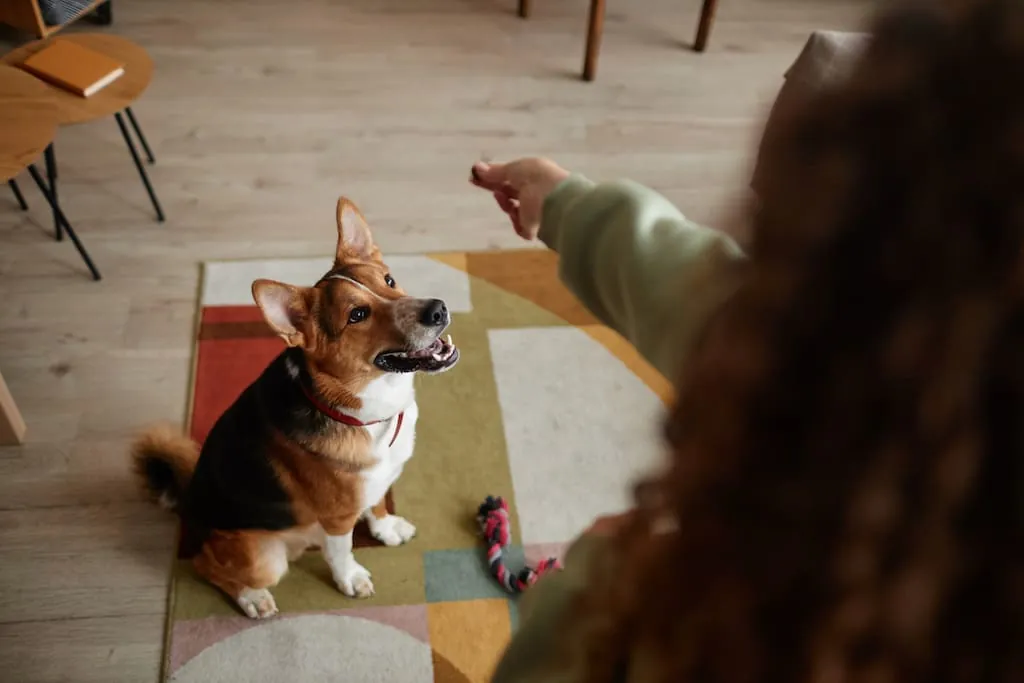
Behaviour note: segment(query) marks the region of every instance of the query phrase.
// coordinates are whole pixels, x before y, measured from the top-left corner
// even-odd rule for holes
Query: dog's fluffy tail
[[[134,443],[131,452],[131,456],[136,473],[143,487],[153,499],[166,509],[176,510],[187,487],[199,457],[199,449],[196,443],[184,435],[167,426],[159,426],[151,429],[141,435]]]

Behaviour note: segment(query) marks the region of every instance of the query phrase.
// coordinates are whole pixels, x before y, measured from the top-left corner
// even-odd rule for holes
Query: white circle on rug
[[[189,661],[169,678],[175,683],[283,683],[287,681],[300,681],[304,683],[430,683],[433,679],[431,647],[406,632],[378,622],[339,615],[304,615],[279,617],[233,635],[211,646]]]

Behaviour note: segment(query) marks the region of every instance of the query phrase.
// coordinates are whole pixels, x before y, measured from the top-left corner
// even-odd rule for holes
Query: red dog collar
[[[366,422],[361,421],[354,417],[345,413],[339,411],[325,404],[316,397],[305,385],[301,385],[303,392],[307,398],[319,412],[336,421],[351,426],[364,427],[389,421],[391,418]],[[401,430],[404,419],[404,411],[397,414],[397,421],[394,433],[389,444],[389,448],[394,444]]]

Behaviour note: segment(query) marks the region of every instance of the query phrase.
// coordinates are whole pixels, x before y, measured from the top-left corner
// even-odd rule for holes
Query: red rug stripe
[[[215,323],[264,322],[261,311],[255,304],[248,305],[216,306],[207,306],[202,309],[201,320],[203,324]]]

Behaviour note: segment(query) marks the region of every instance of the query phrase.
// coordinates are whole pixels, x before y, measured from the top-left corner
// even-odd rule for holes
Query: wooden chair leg
[[[588,32],[583,73],[583,80],[588,81],[594,81],[603,33],[606,4],[605,0],[592,0],[589,15]]]
[[[26,431],[26,425],[1,375],[0,376],[0,445],[14,445],[23,443]]]
[[[718,0],[703,0],[703,4],[702,8],[697,32],[694,44],[694,50],[698,52],[704,52],[709,38],[714,18],[715,12],[717,8]]]
[[[529,18],[531,9],[531,0],[519,0],[518,9],[518,13],[520,17],[525,19]]]

